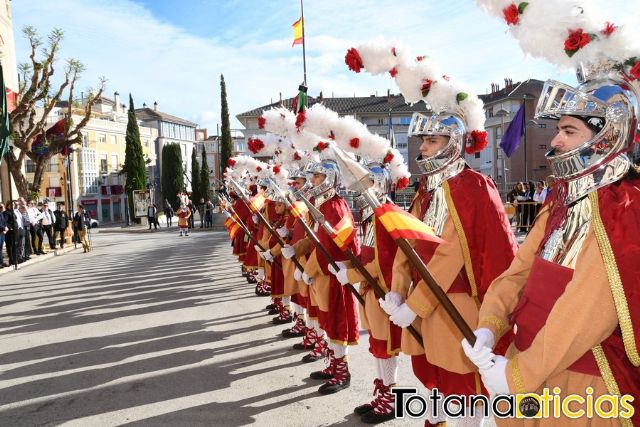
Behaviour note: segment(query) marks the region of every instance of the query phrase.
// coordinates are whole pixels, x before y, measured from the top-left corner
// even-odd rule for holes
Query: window
[[[96,167],[96,155],[95,150],[83,149],[81,152],[81,169],[86,172],[97,172]]]
[[[493,112],[493,108],[488,108],[486,112],[487,112],[487,118],[492,118],[494,116]]]
[[[87,133],[83,134],[83,139],[82,146],[86,148],[87,146],[88,148],[89,141],[89,137]]]
[[[474,158],[478,159],[482,156],[480,156],[481,154],[480,152],[476,152],[475,154],[474,152]]]
[[[377,120],[377,124],[379,125],[383,125],[384,123],[384,119],[382,118],[378,118]]]
[[[399,122],[397,122],[401,125],[409,125],[411,121],[411,117],[400,117]]]
[[[117,136],[115,135],[110,135],[111,143],[113,144],[117,144]]]
[[[82,186],[84,194],[96,194],[98,191],[98,184],[97,186],[98,177],[97,173],[93,172],[82,172],[81,175]]]
[[[143,141],[144,147],[148,147],[149,145],[149,141],[148,139],[144,139]]]
[[[106,138],[105,134],[99,134],[98,137],[98,143],[104,143],[106,142]]]
[[[118,155],[111,155],[111,168],[113,172],[117,172],[119,168],[118,163]]]
[[[105,154],[101,154],[100,161],[100,171],[103,173],[107,172],[108,167],[107,164],[107,155]]]
[[[25,165],[26,173],[35,173],[35,164],[32,160],[28,159],[27,158]]]
[[[54,172],[54,173],[59,171],[57,157],[53,157],[52,159],[51,157],[48,167],[48,171],[50,172]]]

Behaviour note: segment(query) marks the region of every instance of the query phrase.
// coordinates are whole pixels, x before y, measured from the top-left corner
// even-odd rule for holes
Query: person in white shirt
[[[38,250],[38,246],[40,246],[43,237],[42,230],[40,225],[40,221],[42,218],[42,214],[36,207],[36,200],[30,200],[28,204],[27,211],[28,218],[29,222],[29,228],[30,238],[32,250],[35,255],[43,254],[42,250]]]
[[[47,199],[42,204],[41,214],[42,212],[42,217],[41,224],[43,233],[47,235],[50,251],[56,248],[54,237],[53,239],[53,226],[55,222],[55,218],[53,212],[49,208]],[[42,240],[39,247],[42,248]]]

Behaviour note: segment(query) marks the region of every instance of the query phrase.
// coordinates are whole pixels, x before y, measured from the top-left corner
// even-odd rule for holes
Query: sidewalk
[[[32,255],[31,259],[18,265],[18,269],[14,270],[14,265],[0,269],[0,275],[6,274],[10,272],[18,271],[26,267],[43,262],[48,260],[52,260],[54,257],[74,251],[78,249],[82,249],[82,245],[79,245],[76,249],[73,244],[74,243],[70,243],[64,248],[59,248],[51,250],[44,255]]]

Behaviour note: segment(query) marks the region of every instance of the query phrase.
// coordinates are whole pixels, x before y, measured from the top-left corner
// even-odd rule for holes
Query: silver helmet
[[[594,136],[576,148],[567,152],[558,154],[553,149],[546,153],[552,174],[563,181],[573,181],[580,180],[583,194],[619,180],[629,169],[631,163],[626,153],[631,150],[638,130],[638,94],[636,88],[623,80],[619,74],[614,71],[591,70],[582,65],[578,74],[580,79],[589,79],[575,88],[556,81],[549,80],[545,84],[536,108],[535,118],[559,119],[563,116],[572,116],[580,119],[594,132]]]
[[[371,181],[371,189],[375,196],[380,202],[384,202],[392,189],[392,182],[391,175],[388,169],[384,164],[377,162],[372,162],[365,165],[370,172],[369,176]],[[355,197],[356,206],[363,209],[369,205],[364,198],[360,195]]]
[[[307,179],[307,175],[303,169],[290,169],[288,178],[292,180],[298,178]]]
[[[422,136],[434,135],[445,136],[449,137],[449,141],[441,150],[431,157],[424,158],[420,154],[416,159],[417,164],[423,169],[424,173],[429,174],[440,172],[455,161],[461,158],[463,152],[465,141],[465,126],[463,121],[458,115],[448,112],[430,115],[417,112],[413,114],[409,127],[408,132],[409,143],[422,144]]]
[[[316,186],[313,186],[308,193],[313,197],[319,197],[329,192],[329,191],[337,189],[340,183],[340,174],[337,163],[333,160],[325,159],[317,163],[310,164],[306,169],[308,176],[308,182],[312,181],[311,180],[309,175],[317,174],[324,174],[325,176],[323,182]]]

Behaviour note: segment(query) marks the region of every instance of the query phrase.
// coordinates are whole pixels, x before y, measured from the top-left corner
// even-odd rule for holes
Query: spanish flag
[[[231,240],[233,240],[238,231],[241,229],[240,225],[235,221],[231,218],[227,218],[224,223],[225,227],[227,230]]]
[[[296,218],[302,218],[308,211],[308,209],[304,203],[305,202],[296,202],[291,205],[290,210],[291,214]]]
[[[390,203],[384,203],[373,212],[377,218],[391,236],[395,239],[405,239],[422,240],[440,243],[445,242],[437,236],[436,237],[434,230],[412,215],[394,204]]]
[[[347,248],[348,245],[352,242],[356,235],[356,231],[355,226],[352,220],[349,216],[344,216],[341,220],[336,226],[330,236],[336,245],[343,251]]]
[[[303,19],[301,18],[292,24],[292,26],[294,34],[294,39],[292,45],[292,47],[296,45],[297,44],[302,44],[303,42]]]
[[[254,212],[258,212],[259,211],[263,208],[266,201],[266,200],[265,196],[261,193],[253,197],[250,202],[250,207]]]

